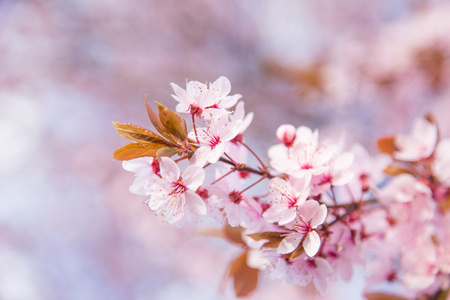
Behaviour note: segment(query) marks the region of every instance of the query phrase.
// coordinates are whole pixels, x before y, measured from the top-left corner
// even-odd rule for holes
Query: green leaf
[[[165,128],[170,133],[182,141],[187,140],[187,129],[185,120],[182,116],[172,111],[158,102],[156,102],[158,106],[159,114],[159,118],[162,124]]]
[[[128,124],[113,122],[113,124],[118,134],[129,139],[139,142],[158,143],[171,145],[166,140],[147,129],[138,126],[133,124]]]
[[[149,156],[152,157],[156,157],[156,154],[159,149],[166,146],[166,144],[152,143],[130,143],[118,149],[114,152],[113,159],[120,160],[130,160],[136,158]]]

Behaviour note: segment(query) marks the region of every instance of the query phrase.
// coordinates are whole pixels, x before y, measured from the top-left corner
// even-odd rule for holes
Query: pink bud
[[[279,127],[276,132],[277,139],[287,147],[291,147],[293,144],[296,137],[296,130],[294,126],[289,124],[284,124],[280,126]]]

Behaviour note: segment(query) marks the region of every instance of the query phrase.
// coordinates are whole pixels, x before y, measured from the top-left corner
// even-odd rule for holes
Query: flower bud
[[[291,147],[293,144],[295,140],[296,136],[296,130],[294,126],[289,124],[284,124],[280,126],[279,127],[276,132],[277,139],[287,147]]]

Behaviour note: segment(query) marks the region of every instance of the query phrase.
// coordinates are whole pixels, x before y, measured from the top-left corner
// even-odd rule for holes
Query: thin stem
[[[177,163],[185,159],[188,159],[189,157],[189,155],[184,155],[186,156],[182,156],[181,158],[175,160],[174,162]]]
[[[257,159],[263,168],[267,167],[265,165],[255,152],[247,145],[244,142],[240,141],[239,142],[240,144],[244,146],[247,150],[251,152],[253,156]]]
[[[237,168],[239,165],[239,164],[232,159],[225,151],[224,154]]]
[[[231,170],[217,179],[212,182],[211,185],[212,185],[224,178],[233,172],[237,171],[234,169],[233,169]]]
[[[265,177],[270,179],[276,177],[272,175],[267,171],[263,171],[259,170],[249,167],[245,166],[246,165],[240,166],[236,166],[236,164],[229,160],[225,158],[222,157],[218,160],[220,161],[233,166],[239,171],[246,171],[250,173],[256,174],[261,176],[265,176]]]
[[[197,143],[200,144],[197,133],[196,127],[195,118],[194,114],[191,113],[192,120],[193,126],[194,131]]]
[[[257,184],[266,178],[266,177],[264,174],[262,177],[252,184],[243,190],[238,193],[241,194]]]

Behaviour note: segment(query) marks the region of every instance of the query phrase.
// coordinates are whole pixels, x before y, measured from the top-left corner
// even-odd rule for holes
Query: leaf
[[[389,175],[394,176],[395,176],[406,173],[411,174],[411,171],[405,168],[402,168],[394,165],[390,165],[384,169],[383,172]]]
[[[298,257],[304,252],[304,249],[301,242],[298,247],[292,252],[289,258],[290,260],[294,259]]]
[[[119,135],[138,142],[147,142],[151,143],[170,144],[166,140],[147,129],[138,126],[133,124],[128,124],[113,122],[115,128]]]
[[[377,141],[377,145],[379,150],[384,153],[386,153],[390,155],[394,155],[392,154],[397,151],[397,149],[395,145],[395,139],[392,135],[391,137],[387,137],[381,138]]]
[[[281,238],[281,239],[284,237],[281,237],[287,233],[285,232],[263,232],[259,233],[249,234],[248,236],[257,241],[265,239],[269,240]]]
[[[402,297],[391,294],[389,294],[378,292],[375,292],[371,293],[365,293],[364,295],[367,300],[407,300],[407,298]]]
[[[263,246],[263,247],[268,248],[277,248],[286,234],[286,232],[263,232],[259,233],[249,234],[248,236],[257,241],[262,240],[269,240]]]
[[[256,289],[258,280],[259,270],[251,268],[247,265],[247,252],[245,252],[237,258],[231,263],[230,268],[227,276],[233,278],[234,289],[236,297],[245,297],[249,295]]]
[[[157,131],[162,135],[168,139],[168,140],[173,141],[173,137],[170,134],[165,128],[161,122],[160,118],[157,115],[148,103],[145,97],[145,101],[146,109],[147,113],[150,119],[150,120]]]
[[[156,153],[156,155],[158,158],[163,157],[170,157],[178,153],[179,149],[175,147],[160,147]]]
[[[156,157],[156,154],[159,149],[166,146],[165,144],[153,143],[130,143],[118,149],[114,152],[113,159],[120,160],[130,160],[136,158],[148,156],[152,157]]]
[[[239,244],[246,246],[248,245],[242,240],[242,235],[241,235],[244,229],[241,227],[233,227],[229,225],[226,225],[223,229],[224,234],[226,238],[230,241],[234,243]]]
[[[172,111],[158,102],[156,102],[158,106],[159,114],[159,118],[162,124],[168,132],[183,141],[187,138],[187,129],[185,120],[182,116]]]

